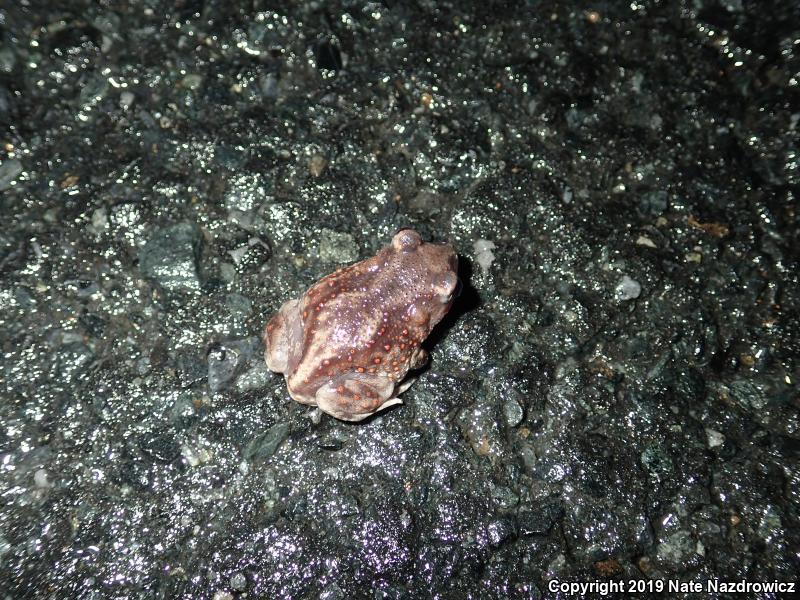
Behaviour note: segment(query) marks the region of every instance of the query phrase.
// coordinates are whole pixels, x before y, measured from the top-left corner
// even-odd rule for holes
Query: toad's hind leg
[[[316,394],[317,406],[325,412],[339,419],[347,421],[359,421],[389,406],[403,402],[395,394],[395,383],[387,377],[374,374],[355,374],[349,373],[330,382],[319,388]]]

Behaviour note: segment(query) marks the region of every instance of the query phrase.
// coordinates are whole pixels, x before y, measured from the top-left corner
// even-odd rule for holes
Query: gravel
[[[795,581],[800,568],[799,324],[797,86],[800,14],[796,3],[684,2],[598,4],[474,2],[89,2],[7,2],[0,5],[0,346],[0,589],[4,598],[543,598],[556,582],[665,581]],[[397,406],[358,425],[339,422],[290,400],[282,377],[266,371],[260,334],[279,306],[340,265],[372,255],[402,226],[457,247],[465,290],[426,344],[432,360]],[[685,588],[672,598],[708,597]]]

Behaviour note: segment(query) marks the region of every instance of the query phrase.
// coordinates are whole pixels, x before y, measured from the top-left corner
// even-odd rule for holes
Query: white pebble
[[[616,287],[615,294],[618,301],[623,301],[635,299],[639,297],[641,293],[641,286],[638,281],[631,278],[627,275],[623,275]]]
[[[108,217],[107,212],[105,208],[98,208],[93,211],[92,216],[92,226],[95,231],[98,232],[105,230],[108,225]]]
[[[40,467],[34,474],[34,482],[37,487],[43,489],[52,487],[53,485],[48,479],[48,474],[46,470]]]
[[[488,276],[490,267],[495,258],[495,256],[492,251],[497,247],[492,241],[480,239],[472,243],[476,261],[480,266],[484,276]]]
[[[120,94],[120,98],[119,102],[120,106],[123,110],[127,110],[134,103],[135,97],[133,93],[129,91],[125,91]]]
[[[725,440],[725,436],[719,432],[710,428],[706,428],[705,431],[707,435],[707,439],[708,447],[713,448],[718,447],[724,444]]]
[[[231,577],[230,584],[233,589],[237,591],[241,591],[245,589],[247,582],[246,578],[242,573],[237,573]]]
[[[648,237],[641,234],[636,240],[636,244],[639,245],[646,246],[652,248],[657,248],[656,244]]]

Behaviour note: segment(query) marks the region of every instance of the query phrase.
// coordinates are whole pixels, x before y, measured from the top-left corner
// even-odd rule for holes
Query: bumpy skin
[[[415,231],[407,229],[397,233],[390,244],[373,257],[341,269],[321,279],[300,298],[287,301],[268,323],[264,333],[266,363],[270,370],[284,374],[291,397],[301,403],[314,406],[341,420],[359,421],[388,406],[402,402],[398,397],[412,382],[406,379],[408,371],[424,366],[428,355],[419,345],[449,310],[458,289],[457,256],[450,245],[425,243]]]

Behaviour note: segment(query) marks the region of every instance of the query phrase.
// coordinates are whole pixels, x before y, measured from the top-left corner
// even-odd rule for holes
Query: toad
[[[394,235],[391,244],[380,250],[376,256],[343,268],[321,279],[298,298],[287,301],[269,321],[264,331],[265,357],[269,370],[284,374],[290,396],[299,403],[317,407],[324,412],[344,421],[359,421],[385,408],[403,402],[398,398],[414,381],[406,377],[409,372],[425,365],[429,356],[420,344],[448,311],[460,289],[456,254],[450,245],[423,242],[416,230],[404,229]]]

